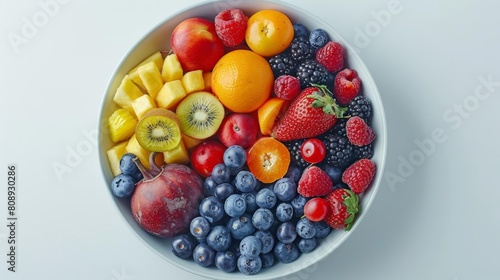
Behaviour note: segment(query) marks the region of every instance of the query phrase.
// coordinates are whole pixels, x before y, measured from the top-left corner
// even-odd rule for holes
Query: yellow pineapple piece
[[[148,94],[154,99],[163,86],[163,80],[161,74],[158,69],[154,62],[148,62],[137,69],[138,74]]]
[[[177,147],[171,150],[170,150],[163,152],[164,158],[164,162],[167,164],[176,163],[181,164],[185,164],[189,163],[190,159],[189,154],[182,140]]]
[[[144,95],[136,99],[132,102],[132,107],[138,119],[141,119],[144,114],[148,111],[152,109],[157,107],[156,103],[150,95],[144,94]]]
[[[166,82],[156,97],[155,100],[159,108],[173,109],[187,94],[180,80],[173,80],[175,81]]]
[[[131,107],[131,102],[136,99],[143,95],[142,91],[134,84],[127,74],[122,80],[120,85],[117,90],[113,98],[114,102],[121,107],[133,112],[132,105]]]
[[[205,140],[201,139],[198,139],[188,136],[184,134],[181,134],[181,138],[183,143],[185,144],[186,148],[187,149],[189,150],[193,148],[199,144],[200,144]]]
[[[175,80],[179,80],[182,78],[183,74],[183,70],[181,65],[176,54],[171,54],[167,56],[166,56],[164,60],[162,71],[162,75],[164,82],[167,82]]]
[[[203,75],[204,82],[205,86],[204,91],[211,92],[212,92],[211,86],[212,72],[204,72]]]
[[[195,71],[191,71],[184,74],[181,80],[183,86],[187,94],[195,92],[202,91],[205,87],[205,82],[203,78],[203,74],[202,70],[193,70]]]
[[[113,176],[116,176],[122,173],[120,167],[120,162],[121,158],[126,152],[127,141],[124,141],[114,146],[107,151],[107,156]]]
[[[137,84],[145,93],[147,91],[146,90],[145,86],[139,76],[137,69],[141,66],[153,61],[159,70],[163,68],[163,59],[162,55],[160,51],[157,51],[148,57],[132,69],[128,74],[133,82]]]
[[[138,122],[136,118],[132,114],[131,112],[126,109],[120,108],[113,112],[113,114],[109,117],[108,122],[109,133],[112,141],[117,142],[125,140],[130,138],[134,134],[135,128]]]
[[[134,134],[129,140],[127,144],[126,149],[127,153],[131,153],[137,156],[143,165],[148,169],[151,167],[149,160],[149,159],[151,152],[148,151],[141,147]],[[158,154],[155,158],[155,162],[159,167],[163,165],[164,165],[164,157],[163,153],[158,153]]]

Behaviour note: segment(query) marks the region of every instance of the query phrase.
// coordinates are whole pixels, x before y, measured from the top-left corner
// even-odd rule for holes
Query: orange
[[[211,85],[212,91],[219,99],[222,104],[231,111],[239,113],[248,113],[257,110],[270,96],[273,88],[274,78],[272,70],[268,62],[261,56],[249,50],[235,50],[224,55],[217,63],[212,71],[212,76]]]
[[[290,162],[290,154],[286,146],[279,141],[271,137],[262,137],[255,142],[253,146],[249,149],[247,159],[247,165],[249,169],[260,182],[267,183],[271,183],[283,177],[287,172]]]
[[[248,20],[245,38],[246,42],[250,49],[259,54],[265,57],[273,56],[285,50],[289,46],[293,39],[294,33],[293,25],[289,18],[284,14],[275,10],[262,10],[252,15]]]

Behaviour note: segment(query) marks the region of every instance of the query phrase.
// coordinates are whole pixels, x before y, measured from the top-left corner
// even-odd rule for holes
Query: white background
[[[386,176],[370,211],[351,237],[330,256],[317,265],[286,279],[415,279],[437,280],[498,279],[497,269],[500,240],[499,136],[500,104],[500,22],[498,1],[413,1],[409,0],[333,1],[307,1],[290,0],[285,1],[304,8],[324,19],[358,50],[377,83],[385,106],[389,139]],[[96,146],[85,136],[97,128],[99,108],[109,78],[122,57],[132,45],[157,24],[180,9],[202,1],[133,1],[61,0],[57,10],[36,31],[22,35],[23,27],[44,11],[38,1],[0,1],[0,198],[0,279],[93,279],[100,280],[151,279],[202,279],[173,266],[146,248],[127,226],[110,198],[100,172]],[[7,165],[14,163],[18,166],[18,273],[8,272],[6,263],[7,213],[6,187]],[[54,164],[67,164],[68,155],[78,148],[85,150],[78,162],[58,178],[53,168]],[[430,144],[434,131],[442,132],[442,138]],[[10,41],[16,35],[25,39],[17,44]],[[417,143],[426,143],[422,152]],[[484,86],[484,80],[490,80],[489,87]],[[387,7],[395,3],[396,10]]]

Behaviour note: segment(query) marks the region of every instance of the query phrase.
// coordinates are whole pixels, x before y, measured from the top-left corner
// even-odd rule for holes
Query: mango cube
[[[202,70],[193,70],[195,71],[191,71],[184,74],[181,80],[183,86],[187,94],[204,90],[205,88],[205,83]]]
[[[114,146],[107,151],[107,156],[113,176],[116,176],[122,173],[120,167],[120,161],[122,157],[126,152],[126,149],[127,141],[124,141]]]
[[[173,109],[187,94],[180,80],[173,80],[175,81],[166,82],[160,91],[157,95],[155,100],[159,108]]]
[[[150,62],[140,66],[137,70],[138,74],[148,94],[154,99],[163,86],[163,80],[161,74],[158,69],[154,62]]]
[[[189,163],[190,159],[189,154],[182,140],[180,143],[176,148],[163,152],[164,158],[164,162],[167,164],[176,163],[181,164],[185,164]]]
[[[142,91],[132,82],[132,81],[127,74],[122,80],[120,85],[117,90],[113,98],[114,102],[121,107],[130,111],[133,112],[131,104],[132,101],[143,95]]]
[[[148,111],[152,109],[157,107],[156,103],[150,95],[146,94],[145,94],[140,97],[136,99],[132,102],[132,107],[138,119],[141,119],[144,114]]]
[[[171,54],[167,56],[166,56],[163,63],[162,74],[162,75],[164,82],[167,82],[175,80],[179,80],[182,78],[183,74],[183,70],[181,65],[176,54]]]
[[[130,138],[134,134],[136,126],[138,122],[136,118],[126,109],[120,108],[113,112],[113,114],[109,117],[108,122],[109,133],[112,141],[117,142],[125,140]]]

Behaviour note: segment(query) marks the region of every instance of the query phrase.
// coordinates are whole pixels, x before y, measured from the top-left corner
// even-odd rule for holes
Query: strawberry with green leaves
[[[291,103],[287,110],[274,126],[272,136],[276,139],[282,141],[289,141],[298,139],[315,137],[331,129],[336,123],[338,118],[342,118],[347,109],[339,106],[334,99],[331,92],[324,85],[315,85],[315,86],[304,89]]]
[[[338,188],[340,189],[336,189],[326,197],[326,201],[327,201],[329,205],[329,209],[328,213],[325,218],[325,222],[333,229],[340,229],[345,228],[346,232],[350,230],[354,222],[356,216],[359,210],[359,197],[355,193],[350,190],[342,188]]]

